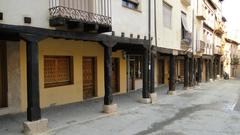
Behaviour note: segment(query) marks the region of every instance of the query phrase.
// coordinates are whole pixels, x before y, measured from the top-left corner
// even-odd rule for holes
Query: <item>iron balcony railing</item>
[[[111,0],[49,0],[49,6],[50,19],[59,18],[80,22],[94,24],[98,24],[102,25],[111,26],[112,22],[111,15]]]

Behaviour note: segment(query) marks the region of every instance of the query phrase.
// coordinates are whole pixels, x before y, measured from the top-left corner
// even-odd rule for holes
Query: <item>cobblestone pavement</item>
[[[176,95],[170,96],[166,95],[167,87],[163,86],[157,89],[158,101],[156,104],[141,104],[135,101],[141,96],[141,91],[137,91],[127,94],[114,96],[114,100],[118,105],[118,113],[113,115],[102,114],[100,111],[102,107],[102,99],[81,103],[49,108],[43,110],[43,117],[48,118],[50,130],[49,134],[64,135],[240,135],[240,80],[222,80],[209,83],[202,83],[201,85],[189,90],[182,90],[182,85],[178,85],[178,90]],[[16,135],[20,133],[22,122],[26,119],[26,115],[24,114],[11,115],[0,117],[0,135]]]

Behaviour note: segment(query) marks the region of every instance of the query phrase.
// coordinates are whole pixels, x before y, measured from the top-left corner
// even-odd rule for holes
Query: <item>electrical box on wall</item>
[[[24,23],[29,24],[31,23],[31,17],[24,17]]]

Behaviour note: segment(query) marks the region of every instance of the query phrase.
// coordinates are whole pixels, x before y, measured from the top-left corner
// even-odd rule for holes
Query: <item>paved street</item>
[[[127,111],[122,111],[115,115],[108,117],[100,118],[82,123],[76,123],[66,127],[59,129],[55,131],[57,135],[77,135],[81,134],[86,135],[147,135],[145,134],[158,135],[240,135],[240,102],[239,98],[240,90],[240,80],[232,80],[226,81],[222,80],[211,83],[203,84],[194,88],[194,90],[184,91],[180,91],[176,96],[160,96],[158,103],[153,105],[138,105],[134,108],[131,108]]]
[[[141,104],[135,101],[141,96],[141,91],[115,96],[114,100],[119,106],[117,114],[111,115],[107,115],[100,112],[102,105],[102,99],[95,100],[82,103],[78,103],[45,109],[43,111],[43,117],[48,118],[49,120],[50,134],[63,135],[149,135],[219,135],[240,135],[240,102],[239,98],[240,94],[240,80],[221,80],[210,83],[202,83],[201,86],[197,86],[193,89],[187,90],[181,90],[182,86],[178,86],[177,94],[173,96],[166,95],[167,86],[164,86],[157,90],[159,100],[157,104],[149,105]],[[9,115],[0,117],[0,135],[16,135],[20,134],[22,127],[22,122],[26,120],[26,114]]]

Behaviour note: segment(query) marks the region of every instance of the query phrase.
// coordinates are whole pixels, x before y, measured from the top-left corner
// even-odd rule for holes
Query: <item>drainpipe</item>
[[[150,73],[149,74],[148,85],[150,89],[150,93],[153,93],[154,91],[154,86],[151,86],[151,75],[152,77],[151,72],[152,72],[151,70],[153,69],[151,65],[152,53],[152,49],[151,34],[151,0],[149,0],[148,4],[149,8],[148,6],[149,11],[148,14],[149,12],[148,17],[148,32],[149,42],[149,46],[148,57],[149,55],[148,59],[149,58],[148,62],[149,68]]]
[[[154,93],[155,92],[154,87],[155,89],[155,59],[156,55],[155,57],[156,54],[153,53],[156,53],[152,51],[154,51],[153,45],[152,44],[150,49],[152,54],[151,55],[151,77],[150,81],[151,79],[150,83],[151,87],[150,93]],[[155,34],[154,33],[155,40],[155,44],[157,48],[157,31],[156,27],[157,29],[156,14],[156,0],[154,0],[154,8],[153,6],[154,10],[154,32]],[[151,33],[151,28],[150,30],[150,35]]]
[[[154,23],[155,27],[154,25],[155,29],[154,27],[155,33],[155,44],[157,48],[157,42],[158,44],[157,40],[158,36],[157,35],[157,14],[156,7],[157,9],[156,4],[157,6],[156,1],[157,0],[154,0]]]

